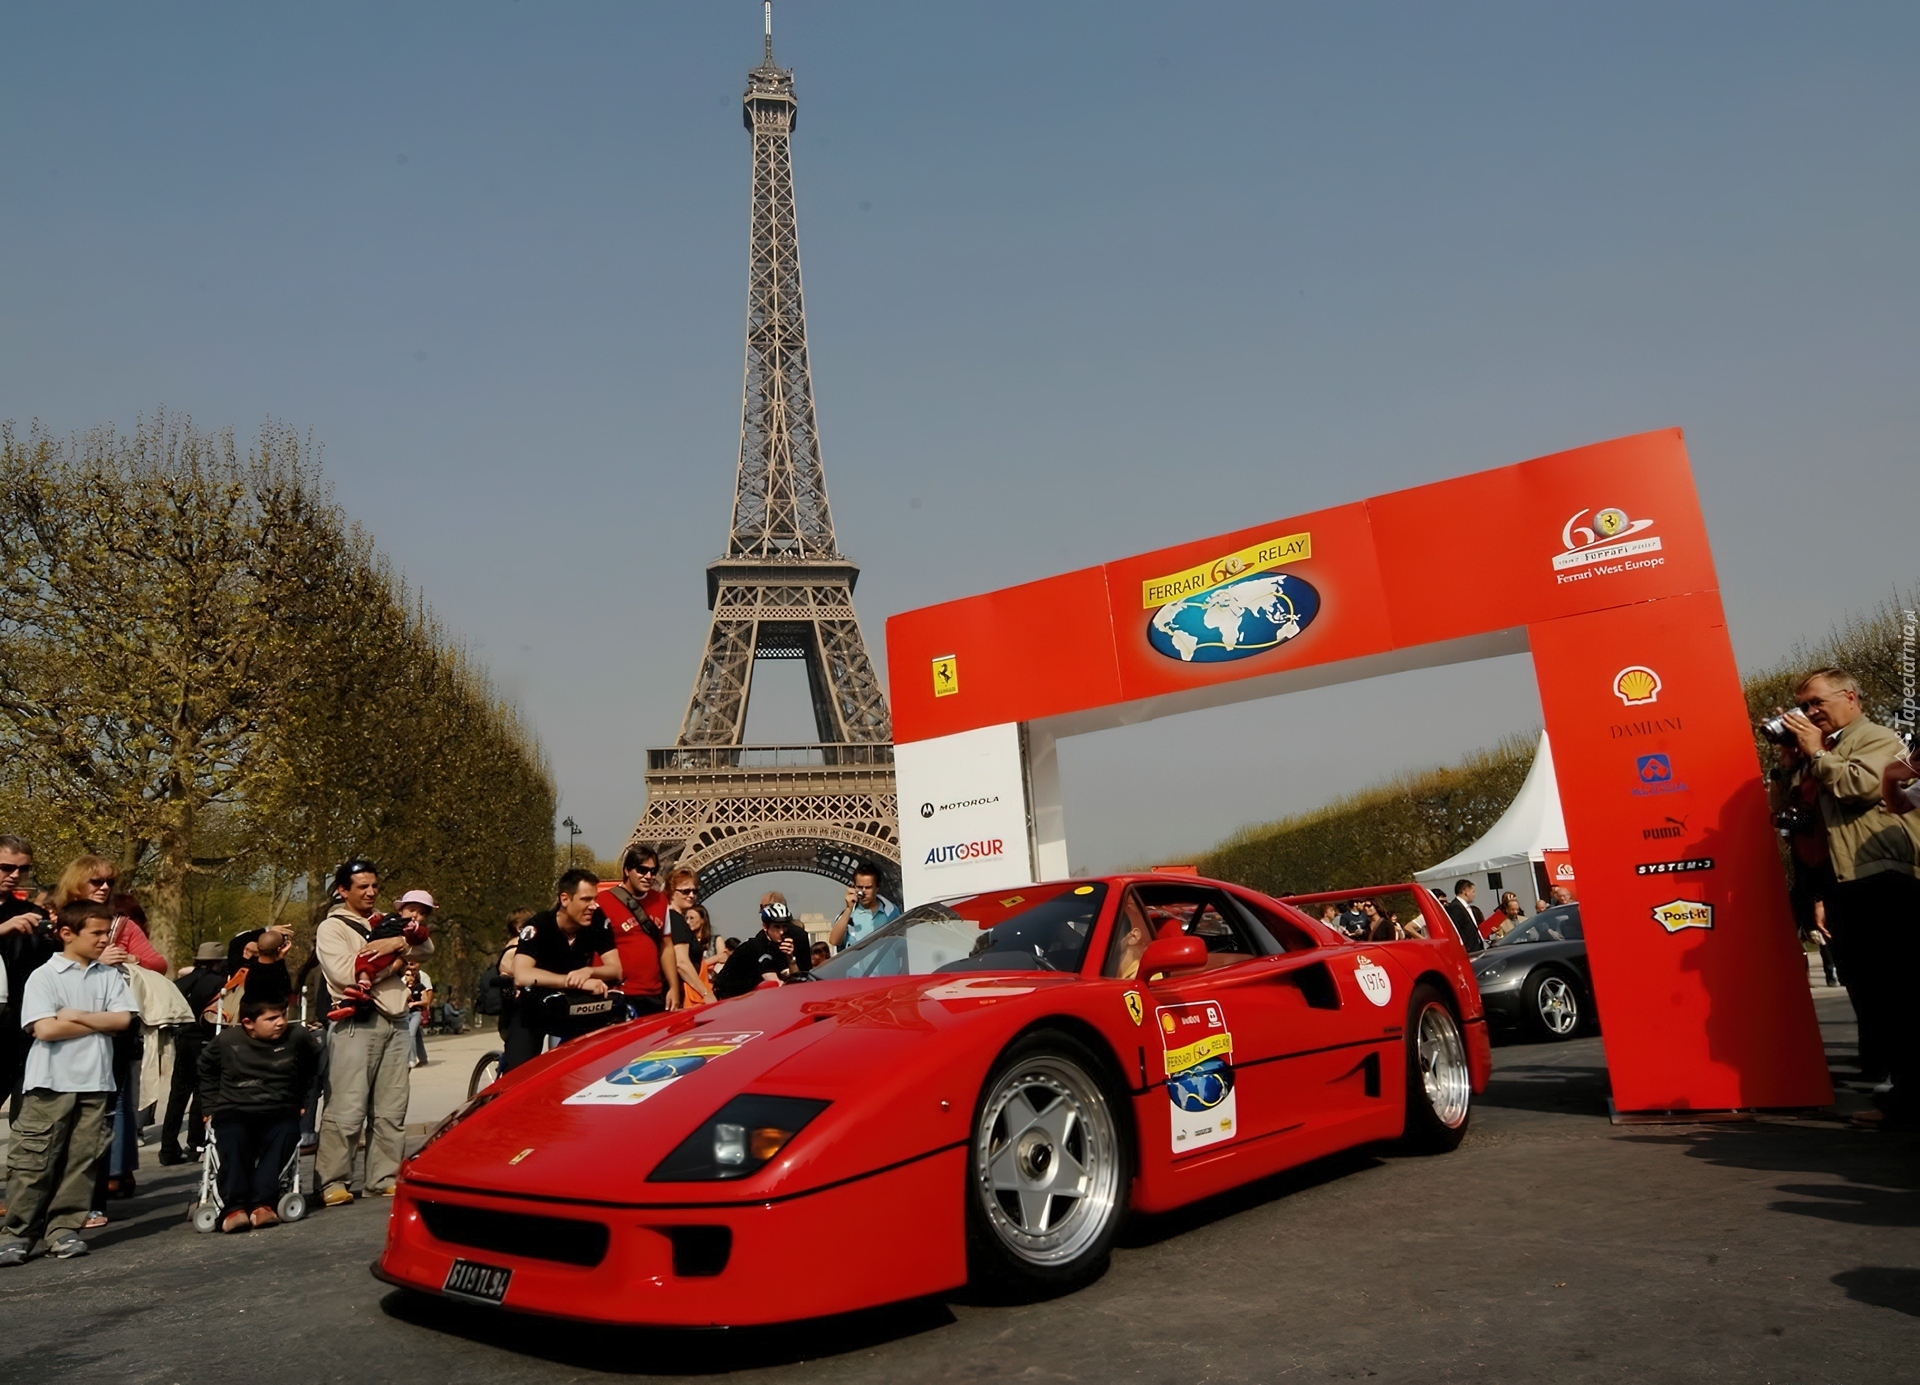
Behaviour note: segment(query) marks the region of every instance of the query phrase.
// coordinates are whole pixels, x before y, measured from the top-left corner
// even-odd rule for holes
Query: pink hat
[[[404,893],[397,902],[397,905],[416,904],[422,905],[430,910],[438,908],[433,897],[428,891],[416,889]]]

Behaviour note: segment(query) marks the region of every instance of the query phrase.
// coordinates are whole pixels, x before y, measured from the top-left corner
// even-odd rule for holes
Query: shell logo
[[[1656,703],[1662,684],[1655,670],[1642,666],[1629,666],[1616,673],[1612,686],[1614,692],[1627,707]]]
[[[1165,1032],[1170,1035],[1175,1031],[1175,1022],[1172,1016],[1163,1012],[1160,1017],[1162,1027]]]

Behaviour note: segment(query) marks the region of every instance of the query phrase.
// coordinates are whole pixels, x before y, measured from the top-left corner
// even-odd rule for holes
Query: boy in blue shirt
[[[87,1246],[77,1233],[89,1214],[97,1168],[109,1142],[115,1089],[112,1034],[125,1030],[138,1012],[123,973],[97,962],[108,943],[114,913],[105,903],[81,900],[62,907],[57,924],[62,951],[29,975],[21,999],[20,1023],[33,1042],[26,1061],[20,1114],[12,1126],[8,1155],[6,1219],[0,1230],[0,1267],[23,1264],[43,1234],[47,1253],[62,1259],[86,1253]]]

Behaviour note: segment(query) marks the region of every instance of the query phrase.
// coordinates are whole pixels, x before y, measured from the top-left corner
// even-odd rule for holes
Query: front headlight
[[[829,1103],[823,1100],[774,1096],[744,1095],[735,1097],[677,1146],[647,1177],[650,1182],[718,1181],[748,1177],[778,1155]]]

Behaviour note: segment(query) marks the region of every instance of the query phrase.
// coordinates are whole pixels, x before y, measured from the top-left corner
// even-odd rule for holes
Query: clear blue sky
[[[1920,7],[1739,5],[789,4],[776,11],[777,56],[797,71],[800,232],[827,474],[844,549],[865,568],[857,599],[876,657],[891,612],[1239,525],[1658,426],[1686,428],[1741,658],[1751,666],[1914,575],[1920,290]],[[758,4],[12,5],[1,11],[0,415],[68,430],[165,406],[247,431],[268,414],[316,432],[342,503],[371,529],[537,724],[569,811],[610,851],[639,814],[644,746],[671,742],[705,633],[703,564],[722,547],[738,436],[749,163],[737,100],[760,45]],[[1538,718],[1529,668],[1517,659],[1241,707],[1067,743],[1062,752],[1076,866],[1179,857],[1239,824],[1308,806],[1402,768],[1441,762]],[[809,735],[804,693],[765,676],[751,731],[765,740]],[[1502,534],[1461,522],[1461,561],[1497,561]]]

